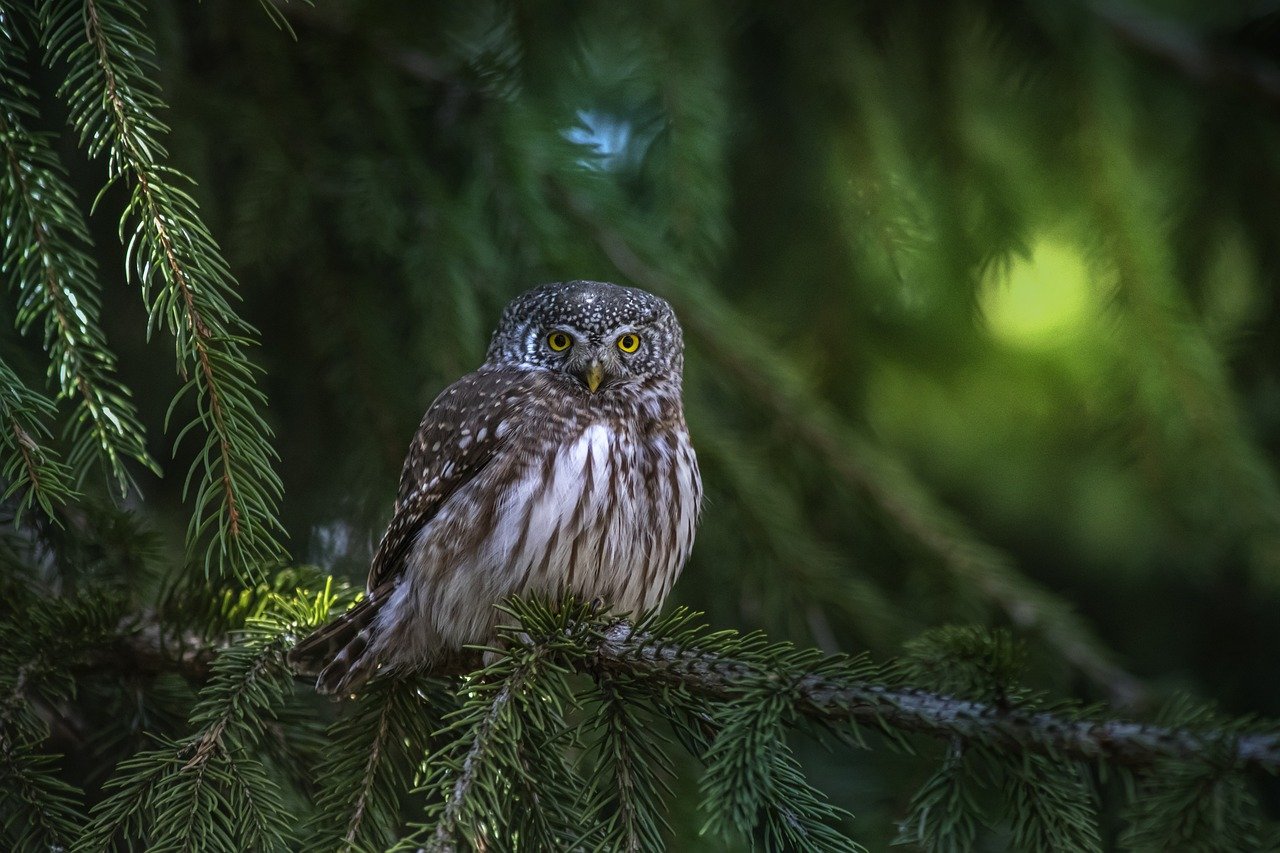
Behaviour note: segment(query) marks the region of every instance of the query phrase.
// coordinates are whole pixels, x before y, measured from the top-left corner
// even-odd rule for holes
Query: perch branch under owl
[[[950,742],[990,744],[1002,748],[1134,768],[1150,766],[1166,759],[1199,759],[1216,766],[1251,767],[1274,773],[1280,770],[1280,731],[1248,732],[1204,731],[1119,720],[1098,720],[967,700],[918,689],[893,687],[864,680],[846,680],[808,672],[772,671],[757,664],[658,639],[623,622],[613,622],[581,648],[581,654],[565,661],[579,671],[604,671],[659,685],[678,687],[703,698],[722,701],[740,694],[742,683],[774,679],[790,693],[796,713],[811,720],[830,724],[857,723],[906,734],[924,734]],[[105,668],[136,675],[175,671],[195,683],[207,680],[215,646],[165,642],[159,628],[152,624],[86,654],[86,665],[98,670]],[[438,661],[426,675],[451,678],[475,672],[481,666],[480,651],[465,650]]]

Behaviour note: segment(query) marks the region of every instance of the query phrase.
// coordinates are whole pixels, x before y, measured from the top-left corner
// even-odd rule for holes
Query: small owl
[[[544,285],[523,294],[506,306],[482,366],[445,389],[428,408],[408,452],[392,520],[373,559],[365,600],[300,643],[290,657],[300,671],[318,673],[317,690],[344,694],[360,686],[379,666],[415,669],[462,645],[490,642],[499,613],[494,605],[508,595],[573,593],[582,600],[598,600],[619,611],[637,612],[661,605],[690,553],[700,512],[703,489],[682,406],[683,337],[669,303],[644,291],[600,282],[576,281]]]

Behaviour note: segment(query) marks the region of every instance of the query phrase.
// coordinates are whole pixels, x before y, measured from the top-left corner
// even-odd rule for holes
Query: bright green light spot
[[[1035,243],[1029,257],[1015,258],[1011,265],[988,275],[982,284],[979,301],[992,333],[1001,340],[1023,347],[1052,346],[1071,338],[1089,318],[1091,297],[1095,293],[1090,284],[1090,269],[1084,257],[1072,246],[1050,239],[1043,239]]]

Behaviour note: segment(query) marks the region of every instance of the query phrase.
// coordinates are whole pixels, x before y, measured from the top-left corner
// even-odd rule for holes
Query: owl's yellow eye
[[[640,344],[640,340],[639,336],[633,333],[628,333],[619,337],[616,342],[618,347],[622,352],[630,354],[636,352]]]
[[[553,332],[547,337],[547,342],[549,346],[553,351],[560,352],[569,348],[572,342],[570,336],[563,332]]]

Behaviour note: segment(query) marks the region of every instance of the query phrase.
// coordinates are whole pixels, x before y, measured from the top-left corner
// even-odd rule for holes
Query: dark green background
[[[477,365],[503,303],[544,280],[592,278],[656,286],[684,315],[689,336],[686,402],[709,493],[698,547],[672,599],[705,610],[716,627],[763,628],[774,638],[887,657],[926,627],[950,622],[1010,625],[1029,644],[1029,682],[1084,699],[1128,699],[1137,714],[1186,689],[1232,713],[1280,714],[1280,360],[1280,90],[1280,30],[1273,4],[1157,2],[1129,6],[1045,3],[324,3],[283,7],[295,39],[251,3],[157,4],[148,22],[157,40],[173,163],[196,178],[201,209],[239,280],[244,316],[261,331],[260,362],[286,490],[283,511],[293,557],[360,582],[389,513],[402,456],[422,411],[441,387]],[[105,276],[105,321],[167,477],[140,478],[147,503],[178,554],[187,512],[179,493],[188,457],[173,459],[158,426],[178,382],[167,340],[144,341],[142,300],[124,283],[115,225],[124,193],[110,190],[91,220]],[[880,850],[926,768],[890,754],[850,755],[810,755],[812,780],[859,816],[853,836]],[[1067,602],[1140,688],[1130,694],[1077,668],[1042,620],[1020,625],[1017,601],[1025,590],[1032,612]],[[84,200],[96,194],[101,172],[67,148]],[[1011,604],[981,580],[1010,569],[1025,579]],[[938,552],[936,535],[961,545]]]

